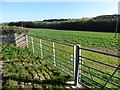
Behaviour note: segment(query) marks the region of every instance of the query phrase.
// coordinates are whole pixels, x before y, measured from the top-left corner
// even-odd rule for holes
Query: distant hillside
[[[93,18],[96,19],[114,19],[119,18],[120,20],[120,15],[101,15]]]
[[[113,15],[102,15],[94,17],[93,19],[115,19],[119,18],[120,20],[120,15],[115,14]],[[42,21],[45,22],[53,22],[66,21],[73,21],[82,20],[80,19],[46,19]],[[84,19],[90,19],[88,18],[81,18]]]

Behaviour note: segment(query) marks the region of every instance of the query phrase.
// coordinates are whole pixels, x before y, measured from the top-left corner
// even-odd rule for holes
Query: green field
[[[12,89],[16,90],[17,89],[26,89],[26,88],[31,90],[35,89],[39,90],[40,89],[44,90],[45,89],[50,90],[57,89],[61,90],[65,89],[66,85],[65,83],[69,80],[70,80],[70,76],[63,73],[59,71],[55,68],[48,64],[43,60],[36,56],[32,55],[32,54],[28,49],[18,48],[11,44],[3,43],[2,48],[2,61],[0,61],[0,62],[2,65],[2,72],[0,72],[0,74],[2,77],[2,81],[1,80],[0,82],[2,82],[2,87],[3,90]]]
[[[70,56],[73,55],[73,47],[55,43],[55,56],[56,68],[53,67],[54,62],[53,57],[53,53],[52,44],[54,44],[50,41],[44,40],[42,40],[42,49],[43,59],[39,58],[41,57],[40,38],[35,38],[35,36],[33,40],[34,42],[34,54],[31,53],[32,49],[31,41],[31,37],[29,36],[28,39],[29,45],[29,49],[18,48],[10,44],[3,43],[2,48],[2,55],[3,73],[1,73],[3,78],[2,85],[3,85],[3,89],[7,89],[12,87],[17,88],[28,88],[35,89],[33,88],[50,89],[65,89],[65,85],[66,81],[73,80],[73,76],[74,74],[73,70],[74,62],[73,64],[74,58]],[[54,40],[75,44],[79,43],[83,47],[96,48],[100,50],[105,51],[110,50],[107,52],[111,52],[118,53],[114,51],[118,49],[117,43],[117,39],[114,38],[114,33],[91,32],[73,31],[63,31],[48,29],[30,29],[29,31],[29,35],[31,35],[37,36],[45,38],[52,40]],[[108,66],[95,62],[96,61],[97,61],[112,65],[117,67],[119,65],[118,60],[118,58],[103,55],[93,52],[82,50],[81,55],[93,59],[93,61],[85,59],[86,58],[81,58],[82,62],[83,63],[80,63],[82,70],[80,75],[81,79],[81,83],[82,82],[87,85],[91,88],[95,88],[94,86],[89,83],[91,83],[99,87],[100,89],[106,82],[106,80],[108,80],[110,76],[109,74],[111,74],[114,72],[115,68],[112,68]],[[119,78],[118,74],[120,74],[119,70],[117,71],[114,76],[107,85],[107,87],[112,88],[117,88],[117,86],[112,84],[112,83],[119,84]],[[108,74],[104,74],[93,69],[88,68],[91,67],[102,71],[108,73]],[[90,74],[94,74],[98,76],[97,77],[93,75]],[[84,66],[85,65],[90,66],[88,67]],[[83,81],[85,80],[89,81],[87,82]],[[59,68],[60,70],[56,69]],[[86,70],[87,72],[83,71]],[[64,51],[66,52],[61,52]],[[68,52],[70,53],[65,53]],[[53,83],[56,82],[55,84]]]
[[[91,32],[73,31],[63,31],[48,29],[31,29],[30,31],[29,29],[29,34],[32,35],[41,37],[46,38],[52,40],[56,40],[69,43],[77,44],[77,43],[81,44],[82,47],[96,48],[102,51],[103,51],[114,53],[118,53],[114,51],[117,50],[118,46],[118,39],[114,38],[114,33],[109,33],[95,32]],[[118,60],[119,59],[114,57],[103,55],[96,53],[88,51],[82,50],[82,56],[84,56],[93,59],[93,60],[101,62],[115,66],[117,66],[119,65]],[[58,63],[57,67],[58,66],[62,68],[62,65],[59,65],[60,61],[61,62],[66,65],[66,72],[69,68],[73,68],[72,66],[68,66],[70,65],[63,62],[64,60],[70,63],[73,63],[69,61],[71,57],[69,54],[63,53],[57,50],[58,49],[65,50],[65,51],[73,53],[73,47],[70,47],[62,45],[55,43],[56,51],[57,54],[62,56],[60,58],[60,60],[56,55],[56,63]],[[84,64],[90,67],[95,68],[99,70],[103,71],[107,73],[112,74],[115,69],[101,64],[99,63],[82,58]],[[93,74],[95,74],[100,77],[107,80],[110,76],[99,72],[84,66],[83,64],[81,68],[84,70],[87,70],[91,72]],[[43,45],[43,49],[46,49],[50,52],[44,52],[43,54],[45,58],[45,60],[52,62],[53,62],[53,58],[50,54],[52,53],[52,49]],[[34,38],[34,41],[35,53],[37,53],[37,55],[40,55],[39,42],[39,38]],[[91,80],[91,75],[83,71],[82,72],[82,78],[85,79],[91,83],[93,83]],[[99,78],[96,78],[96,76],[92,76],[93,80],[97,82],[95,84],[101,87],[99,84],[100,83],[104,85],[106,81],[103,80]],[[42,43],[46,45],[48,45],[52,47],[52,43],[48,41],[42,40]],[[111,81],[112,82],[118,83],[118,79],[114,78],[112,78]],[[115,88],[117,87],[109,83],[108,85],[106,86]],[[29,45],[31,49],[31,40],[29,37]],[[120,71],[116,72],[114,76],[116,76],[118,77],[119,72]],[[68,58],[67,59],[67,60],[63,58],[64,57]],[[90,87],[94,88],[94,87],[90,85]],[[89,83],[85,83],[88,85],[89,85]],[[83,80],[82,82],[84,82]],[[86,76],[88,77],[85,77]]]
[[[57,40],[59,41],[66,42],[74,44],[78,44],[77,43],[81,45],[83,47],[89,47],[95,49],[93,48],[107,52],[113,53],[117,53],[118,45],[118,37],[116,38],[114,38],[114,33],[97,32],[93,32],[77,31],[61,30],[45,29],[30,29],[29,32],[30,35],[38,36],[53,40]]]

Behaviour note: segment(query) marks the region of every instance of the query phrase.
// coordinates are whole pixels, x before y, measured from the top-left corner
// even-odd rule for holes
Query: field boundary
[[[120,74],[120,63],[116,64],[118,65],[113,65],[108,63],[102,62],[93,58],[93,59],[82,55],[81,53],[83,50],[86,51],[93,53],[102,54],[100,55],[105,55],[106,57],[117,58],[119,59],[120,57],[119,55],[106,53],[104,52],[94,50],[85,48],[82,48],[79,44],[75,45],[66,43],[53,40],[49,40],[41,37],[38,37],[30,35],[27,37],[29,38],[28,41],[30,45],[29,44],[29,48],[31,48],[32,53],[35,54],[35,52],[37,52],[41,59],[45,60],[50,64],[51,64],[56,68],[69,75],[73,77],[74,78],[74,82],[75,86],[79,86],[77,85],[81,84],[87,88],[91,89],[92,88],[96,88],[100,90],[113,88],[120,88],[119,80],[120,78],[116,73]],[[57,49],[55,45],[60,44],[65,46],[68,47],[68,46],[73,48],[73,50],[72,52],[68,52],[64,50],[60,49],[58,49],[62,52],[70,54],[70,58],[68,63],[66,59],[65,56],[63,61],[63,57],[61,61],[59,61],[60,65],[56,65],[57,60],[56,58],[57,54],[56,51]],[[98,64],[102,67],[111,68],[109,69],[113,71],[111,73],[97,69],[96,67],[88,66],[90,65],[86,64],[86,61],[89,61],[95,63],[96,65]],[[46,58],[43,54],[43,51],[47,51],[50,56],[48,57],[52,60],[46,60]],[[43,45],[44,46],[51,48],[52,52],[51,52],[48,50],[43,49]],[[49,46],[48,43],[44,44],[42,42],[43,40],[51,43]],[[72,65],[73,67],[74,68],[68,67],[66,65],[66,64]],[[102,75],[104,75],[104,77],[99,76],[99,74]],[[67,70],[65,71],[64,69],[63,71],[63,67]],[[35,40],[36,37],[39,40]],[[38,51],[36,51],[35,50],[36,47]],[[90,70],[86,70],[87,67]],[[40,46],[35,46],[38,44]],[[100,81],[100,83],[98,79],[102,80]],[[90,77],[86,76],[89,75]],[[49,57],[53,56],[52,57],[52,58]],[[62,65],[62,69],[61,67]],[[94,70],[94,74],[93,72]]]

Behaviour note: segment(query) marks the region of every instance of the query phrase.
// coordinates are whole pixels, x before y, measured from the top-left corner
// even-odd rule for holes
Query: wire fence
[[[28,46],[34,54],[40,57],[47,62],[52,65],[56,68],[69,75],[74,78],[75,85],[77,86],[80,84],[81,84],[85,87],[90,89],[95,88],[99,90],[108,89],[116,89],[120,88],[120,76],[119,78],[120,72],[120,65],[119,60],[120,56],[103,52],[98,51],[85,48],[83,48],[79,45],[78,44],[76,45],[56,41],[34,36],[28,36]]]
[[[73,77],[74,75],[74,67],[73,63],[74,65],[73,56],[73,45],[71,44],[66,43],[62,43],[55,41],[53,41],[42,38],[30,36],[28,38],[29,43],[29,47],[31,48],[32,53],[41,57],[41,59],[43,59],[47,62],[60,70],[65,73]]]

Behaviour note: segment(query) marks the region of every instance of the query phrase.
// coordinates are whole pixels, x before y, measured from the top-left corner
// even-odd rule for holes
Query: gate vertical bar
[[[74,59],[74,81],[75,79],[75,67],[76,63],[75,65],[76,59],[76,45],[74,45],[74,57],[73,55]]]
[[[54,66],[56,66],[55,55],[55,43],[53,41],[53,54]]]
[[[42,47],[42,40],[40,38],[40,55],[43,60],[43,58]]]
[[[28,49],[28,35],[25,35],[26,42],[26,46]]]
[[[31,37],[32,45],[32,53],[34,53],[34,46],[33,37]]]
[[[79,72],[81,75],[82,72],[81,73],[82,69],[81,70],[83,62],[81,56],[80,58],[81,54],[81,45],[79,45],[79,63],[82,63],[80,64],[79,64],[79,68],[80,68]],[[79,77],[79,79],[80,77],[79,82],[81,82],[81,76],[80,74]]]
[[[75,71],[74,75],[75,81],[75,86],[76,86],[80,85],[78,84],[79,76],[79,58],[80,60],[79,56],[81,53],[80,49],[79,51],[80,45],[78,44],[77,43],[76,47],[75,51],[76,50],[75,63]]]

